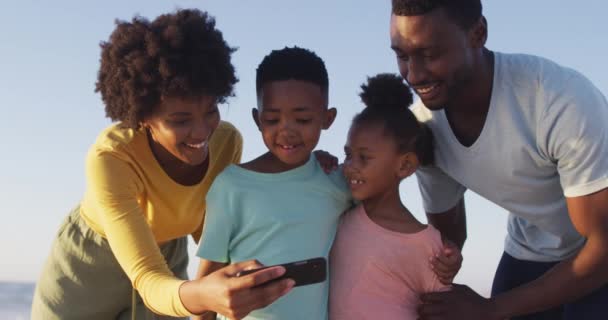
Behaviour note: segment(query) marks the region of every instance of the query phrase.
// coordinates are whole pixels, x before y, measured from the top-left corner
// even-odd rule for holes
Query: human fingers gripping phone
[[[293,287],[313,284],[322,282],[326,280],[326,275],[327,263],[325,257],[316,258],[298,261],[254,269],[241,271],[235,275],[239,277],[243,276],[268,268],[280,266],[284,267],[286,271],[282,276],[271,281],[279,281],[283,279],[292,279],[295,283]]]

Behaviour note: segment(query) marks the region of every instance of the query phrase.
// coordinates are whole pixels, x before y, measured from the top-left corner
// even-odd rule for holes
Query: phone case
[[[284,275],[272,281],[277,281],[288,278],[294,280],[295,282],[294,286],[300,286],[318,283],[322,282],[326,280],[326,273],[327,266],[326,259],[322,257],[309,259],[284,264],[280,264],[287,270]],[[241,271],[236,276],[238,277],[253,273],[257,271],[280,265],[275,265],[256,269]]]

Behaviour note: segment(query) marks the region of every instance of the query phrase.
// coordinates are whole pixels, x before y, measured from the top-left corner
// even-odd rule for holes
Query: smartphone
[[[271,281],[276,281],[288,278],[295,281],[294,287],[318,283],[322,282],[326,280],[326,273],[327,263],[325,257],[316,258],[292,262],[278,265],[268,266],[256,269],[240,271],[236,276],[238,277],[253,273],[257,271],[272,267],[283,266],[286,271],[284,275]]]

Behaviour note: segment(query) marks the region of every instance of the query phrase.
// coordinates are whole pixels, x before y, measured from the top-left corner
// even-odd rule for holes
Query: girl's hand
[[[334,170],[336,170],[338,166],[338,158],[325,151],[321,150],[317,150],[313,152],[316,158],[319,162],[325,173],[328,174]]]
[[[454,278],[460,269],[462,265],[463,258],[460,249],[452,241],[445,239],[443,242],[444,246],[441,252],[430,258],[431,267],[434,271],[441,283],[448,285],[452,283]]]
[[[285,273],[285,269],[281,267],[274,267],[266,269],[241,277],[236,277],[237,272],[262,267],[261,263],[251,260],[227,266],[199,279],[186,282],[180,289],[180,297],[192,297],[193,291],[196,297],[195,301],[186,301],[182,300],[187,309],[194,313],[201,313],[205,311],[217,312],[231,319],[241,319],[246,316],[252,311],[268,306],[276,300],[287,293],[293,288],[294,283],[292,279],[270,282]]]

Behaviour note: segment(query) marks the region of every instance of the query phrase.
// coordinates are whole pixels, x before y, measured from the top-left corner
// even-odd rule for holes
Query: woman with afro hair
[[[281,268],[271,268],[243,277],[232,277],[239,271],[260,266],[255,260],[231,265],[200,279],[187,281],[187,236],[191,235],[198,243],[204,221],[205,195],[214,179],[227,165],[240,162],[242,147],[241,134],[230,124],[220,120],[218,106],[231,96],[237,79],[230,59],[233,51],[216,28],[214,19],[199,10],[179,10],[171,14],[162,15],[152,21],[137,16],[130,22],[118,21],[109,41],[101,43],[101,62],[96,89],[103,99],[107,116],[117,123],[102,132],[89,150],[86,161],[86,191],[82,200],[61,225],[37,286],[32,307],[32,319],[112,319],[181,317],[212,311],[234,318],[243,317],[252,310],[266,306],[288,291],[287,279],[262,286],[257,285],[278,277],[285,271]]]

